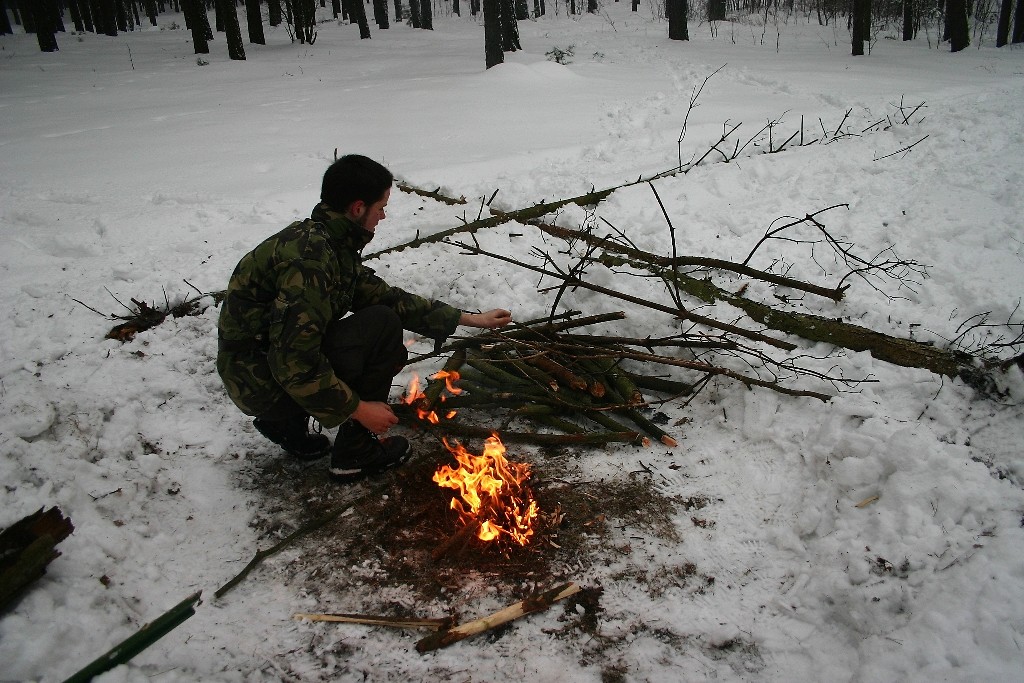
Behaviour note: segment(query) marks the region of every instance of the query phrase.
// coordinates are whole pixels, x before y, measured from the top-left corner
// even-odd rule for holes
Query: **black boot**
[[[299,460],[310,461],[318,459],[328,454],[331,446],[330,441],[325,435],[321,434],[310,433],[308,429],[308,416],[297,416],[283,420],[271,420],[263,418],[256,418],[253,422],[255,428],[264,436],[273,442],[279,445],[288,453]]]
[[[349,483],[370,475],[376,474],[404,463],[410,455],[411,445],[405,437],[397,436],[381,439],[354,420],[350,420],[340,425],[333,449],[330,470],[331,478],[340,483]]]

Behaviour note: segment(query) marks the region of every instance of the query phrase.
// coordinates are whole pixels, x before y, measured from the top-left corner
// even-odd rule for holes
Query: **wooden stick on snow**
[[[495,628],[527,614],[544,610],[554,603],[581,591],[580,586],[572,581],[544,592],[535,594],[521,601],[483,618],[445,630],[439,631],[424,638],[417,642],[416,649],[422,653],[441,648],[470,637]]]
[[[452,618],[408,618],[355,614],[323,614],[295,613],[292,618],[296,620],[302,620],[359,624],[387,626],[399,628],[430,628],[435,630],[449,627],[454,623]]]

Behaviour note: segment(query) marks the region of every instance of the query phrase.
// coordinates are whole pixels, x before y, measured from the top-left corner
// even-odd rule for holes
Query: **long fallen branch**
[[[530,224],[555,237],[569,241],[579,240],[600,248],[606,252],[617,253],[633,259],[664,268],[689,267],[697,267],[728,271],[781,286],[818,295],[838,302],[843,299],[848,285],[840,288],[830,288],[763,271],[741,264],[726,260],[707,257],[684,256],[670,257],[662,256],[624,245],[609,239],[597,237],[586,231],[570,229],[531,220]]]
[[[423,237],[418,236],[410,241],[365,255],[364,259],[376,258],[385,254],[402,251],[409,248],[416,248],[426,244],[441,242],[454,235],[462,233],[472,233],[482,229],[494,227],[512,221],[525,221],[551,213],[569,204],[577,204],[582,205],[595,204],[606,197],[617,188],[610,188],[552,202],[543,202],[507,213],[503,212],[486,218],[482,218]]]
[[[454,624],[453,618],[410,618],[354,614],[310,613],[294,613],[291,618],[299,620],[340,623],[351,623],[365,625],[387,626],[397,628],[428,628],[434,630],[448,628]]]
[[[486,617],[429,635],[417,642],[416,647],[418,652],[423,653],[444,647],[495,628],[525,615],[545,610],[555,603],[580,592],[581,588],[577,583],[569,582],[546,591],[538,593]]]
[[[920,368],[942,375],[961,378],[972,383],[980,380],[984,374],[975,357],[965,352],[945,349],[908,339],[885,334],[835,318],[782,310],[735,294],[717,286],[710,279],[698,279],[682,274],[661,270],[658,275],[676,282],[687,293],[709,303],[723,301],[740,309],[752,319],[770,328],[816,342],[823,342],[854,351],[866,351],[876,358],[899,366]],[[601,262],[609,266],[624,264],[616,257],[602,256]]]
[[[581,280],[573,276],[518,261],[509,257],[484,250],[478,246],[459,242],[451,242],[455,246],[464,249],[473,254],[483,255],[515,265],[561,281],[571,287],[579,287],[675,316],[681,319],[723,331],[785,350],[795,350],[797,345],[757,332],[719,321],[682,308],[665,305],[629,295],[598,285]]]
[[[391,484],[386,480],[373,485],[367,492],[351,501],[340,505],[317,517],[301,526],[277,543],[265,550],[257,551],[243,569],[215,592],[213,597],[220,598],[240,583],[266,558],[276,554],[300,538],[331,523],[353,508],[374,497],[379,497],[381,492]]]

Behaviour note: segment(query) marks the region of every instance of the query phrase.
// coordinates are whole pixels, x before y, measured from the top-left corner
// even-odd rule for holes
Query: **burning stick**
[[[441,630],[418,641],[416,645],[417,651],[422,653],[441,648],[470,637],[495,628],[527,614],[544,610],[554,603],[581,591],[580,586],[572,581],[541,593],[535,594],[515,604],[483,618],[445,630]]]
[[[461,528],[458,532],[448,538],[441,544],[434,549],[431,554],[432,560],[438,561],[456,546],[460,544],[465,545],[478,533],[481,525],[480,521],[474,521]]]
[[[361,624],[387,626],[399,628],[428,628],[436,630],[452,627],[454,621],[451,617],[438,619],[428,618],[407,618],[354,614],[319,614],[297,613],[292,615],[294,620],[303,620]]]

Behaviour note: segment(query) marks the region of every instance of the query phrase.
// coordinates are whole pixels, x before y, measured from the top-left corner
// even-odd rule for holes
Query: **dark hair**
[[[373,204],[382,198],[386,190],[391,187],[394,179],[390,171],[378,162],[362,155],[350,154],[337,159],[327,170],[323,176],[321,199],[336,211],[343,212],[354,202],[360,200],[367,204]]]

